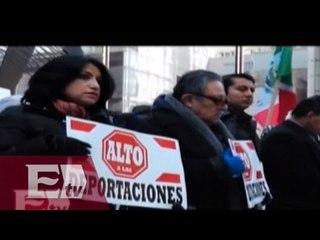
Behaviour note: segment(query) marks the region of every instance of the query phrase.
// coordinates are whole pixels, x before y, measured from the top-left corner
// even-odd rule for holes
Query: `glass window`
[[[131,47],[123,47],[122,51],[124,52],[124,62],[128,63],[128,67],[135,73],[134,78],[131,72],[127,79],[128,83],[126,84],[127,90],[126,94],[123,98],[125,102],[123,104],[124,108],[118,111],[130,111],[129,107],[134,103],[135,105],[148,103],[151,104],[158,95],[165,92],[172,92],[177,80],[177,76],[182,76],[185,72],[196,69],[207,69],[222,74],[228,73],[234,71],[235,67],[235,61],[234,54],[231,53],[229,57],[222,57],[223,53],[227,51],[235,52],[235,47],[190,46],[190,47],[185,46],[181,47],[176,46],[158,47],[144,47],[138,46],[136,51],[129,50]],[[229,64],[228,69],[224,69],[224,64]],[[115,51],[111,45],[110,52]],[[119,52],[119,47],[115,49]],[[136,83],[130,83],[130,81],[134,81]]]

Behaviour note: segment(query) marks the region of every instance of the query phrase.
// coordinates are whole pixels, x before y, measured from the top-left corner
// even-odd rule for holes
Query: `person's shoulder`
[[[21,127],[29,124],[29,122],[34,122],[34,118],[30,118],[29,114],[27,114],[23,113],[23,107],[21,106],[12,106],[7,108],[6,107],[5,111],[1,112],[0,117],[0,124],[3,126],[14,126],[16,125]]]
[[[290,141],[297,138],[296,133],[296,132],[289,128],[285,122],[282,123],[270,129],[268,133],[262,138],[262,142],[271,141]]]
[[[276,134],[281,134],[296,135],[298,131],[299,130],[303,129],[291,121],[290,120],[286,120],[284,121],[272,129],[272,133],[273,132]]]
[[[223,122],[224,121],[228,119],[233,116],[235,115],[228,110],[226,110],[222,112],[220,118]]]
[[[11,95],[13,96],[9,96],[1,99],[0,102],[0,112],[2,112],[8,108],[12,106],[20,105],[20,101],[22,97],[22,95]]]
[[[13,114],[18,114],[23,112],[23,106],[19,105],[15,105],[17,106],[10,106],[4,109],[1,113],[2,115]]]
[[[90,113],[90,120],[95,121],[100,123],[113,125],[114,118],[120,113],[112,111],[105,109],[98,109],[98,110],[92,113]]]
[[[34,127],[38,128],[42,128],[51,127],[55,129],[58,127],[59,128],[63,125],[65,117],[61,115],[44,108],[39,108],[34,106],[28,105],[20,105],[22,106],[17,106],[17,109],[13,109],[12,113],[9,113],[5,115],[12,117],[10,118],[16,118],[21,119],[22,122],[23,120],[23,124],[33,128]]]

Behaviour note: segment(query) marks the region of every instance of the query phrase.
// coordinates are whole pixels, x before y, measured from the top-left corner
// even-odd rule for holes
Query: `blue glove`
[[[245,171],[245,167],[243,162],[241,158],[238,156],[233,156],[230,148],[228,148],[224,153],[224,160],[228,166],[231,173],[232,177],[236,177],[241,176],[241,174]]]

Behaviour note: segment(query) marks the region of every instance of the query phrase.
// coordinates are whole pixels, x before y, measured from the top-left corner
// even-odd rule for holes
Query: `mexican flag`
[[[275,125],[282,122],[285,118],[287,114],[296,104],[296,95],[293,89],[292,74],[292,47],[276,47],[267,75],[265,80],[264,87],[261,91],[261,93],[256,105],[254,117],[262,127],[270,124]],[[271,108],[273,110],[272,113],[271,119],[268,123],[266,122],[268,114]]]
[[[279,93],[279,108],[278,123],[282,122],[285,118],[288,112],[294,108],[297,102],[296,97],[296,95],[293,88],[292,73],[292,47],[280,47],[276,49],[280,52],[281,56],[281,60],[278,67],[277,74],[277,79],[279,79],[279,87],[278,85]]]

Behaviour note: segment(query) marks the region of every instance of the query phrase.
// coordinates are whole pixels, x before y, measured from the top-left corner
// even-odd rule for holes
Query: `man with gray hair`
[[[230,186],[233,178],[241,177],[244,170],[244,166],[242,161],[238,156],[233,156],[229,148],[228,139],[233,137],[224,125],[219,119],[220,115],[226,108],[227,101],[220,75],[206,70],[196,70],[185,73],[178,81],[173,91],[173,94],[161,95],[154,101],[152,108],[151,113],[143,119],[140,124],[134,126],[134,130],[152,134],[165,136],[178,139],[185,173],[188,202],[188,209],[233,209],[230,204],[230,198],[232,198],[232,194]]]

